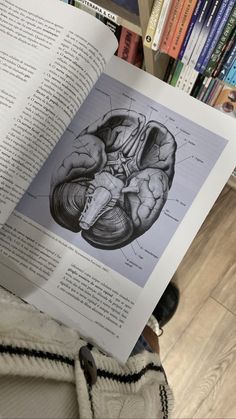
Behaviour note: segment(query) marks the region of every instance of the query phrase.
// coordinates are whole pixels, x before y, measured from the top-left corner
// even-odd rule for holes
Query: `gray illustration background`
[[[194,199],[225,147],[227,141],[181,116],[173,112],[106,75],[102,75],[93,90],[37,176],[31,184],[29,189],[18,205],[17,210],[39,224],[49,229],[56,234],[126,277],[139,286],[143,287],[187,211],[191,205]],[[175,174],[172,186],[169,192],[167,201],[158,219],[149,230],[136,240],[121,249],[113,250],[103,250],[95,248],[86,242],[79,233],[74,233],[59,226],[52,218],[49,207],[49,196],[51,176],[53,171],[70,152],[74,138],[85,128],[108,111],[118,108],[126,108],[144,114],[147,121],[154,120],[165,125],[174,136],[177,143]]]

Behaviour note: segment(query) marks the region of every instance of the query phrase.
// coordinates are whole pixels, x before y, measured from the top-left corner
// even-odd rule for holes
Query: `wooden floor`
[[[172,418],[223,418],[236,419],[236,190],[226,186],[206,220],[181,264],[174,279],[180,290],[180,303],[174,318],[164,327],[164,333],[160,339],[161,357],[167,374],[168,380],[173,390],[175,398],[175,409],[172,414]]]

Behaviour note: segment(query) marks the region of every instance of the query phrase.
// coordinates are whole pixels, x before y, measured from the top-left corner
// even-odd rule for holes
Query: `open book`
[[[236,121],[204,105],[112,55],[117,47],[115,37],[106,26],[94,18],[57,0],[10,0],[0,0],[0,201],[0,284],[53,317],[76,329],[87,339],[123,362],[127,359],[140,333],[203,221],[234,168],[236,160]]]

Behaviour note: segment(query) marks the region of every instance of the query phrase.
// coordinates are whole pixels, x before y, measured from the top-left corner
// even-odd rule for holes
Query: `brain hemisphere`
[[[165,173],[158,169],[145,169],[133,177],[128,187],[123,190],[127,193],[127,197],[131,210],[131,215],[135,228],[136,234],[141,234],[151,227],[159,215],[167,198],[169,188],[168,187],[168,178]]]
[[[92,245],[104,249],[113,249],[122,247],[147,231],[157,219],[166,201],[168,192],[173,180],[176,144],[174,138],[165,126],[155,121],[149,121],[146,125],[144,116],[133,111],[119,109],[108,113],[102,118],[81,132],[75,141],[73,152],[65,158],[59,168],[54,171],[51,182],[51,189],[50,206],[53,217],[62,226],[76,232],[82,230],[82,237]]]

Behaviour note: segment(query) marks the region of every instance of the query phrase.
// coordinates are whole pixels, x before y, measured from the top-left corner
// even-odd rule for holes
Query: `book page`
[[[234,168],[236,159],[235,121],[115,57],[97,83],[6,224],[0,232],[1,267],[2,273],[1,283],[29,302],[69,325],[78,329],[83,336],[123,362],[127,359],[154,308],[210,209]]]
[[[114,52],[116,48],[116,39],[108,28],[96,19],[81,11],[57,0],[42,0],[38,1],[24,0],[0,0],[0,139],[0,225],[4,223],[35,175],[78,110]]]

